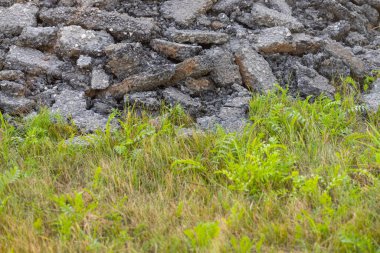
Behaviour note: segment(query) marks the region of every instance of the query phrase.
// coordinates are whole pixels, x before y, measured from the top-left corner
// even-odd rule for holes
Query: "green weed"
[[[290,252],[378,252],[380,248],[380,114],[367,111],[365,106],[357,103],[360,84],[348,77],[333,100],[324,96],[293,99],[281,88],[266,95],[254,94],[250,104],[249,125],[239,133],[227,133],[221,128],[208,132],[194,131],[190,134],[183,134],[183,128],[191,128],[193,123],[181,107],[163,108],[161,116],[153,118],[144,112],[138,114],[133,110],[113,113],[105,130],[83,135],[72,125],[44,110],[32,118],[10,120],[0,113],[0,252]],[[120,125],[119,129],[112,128],[116,121]],[[367,79],[368,86],[374,80]]]

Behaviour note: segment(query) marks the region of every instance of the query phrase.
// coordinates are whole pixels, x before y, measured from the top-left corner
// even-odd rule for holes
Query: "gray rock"
[[[55,97],[55,104],[51,107],[52,112],[57,113],[68,119],[70,119],[74,122],[77,127],[87,132],[92,132],[98,129],[104,129],[106,125],[107,121],[107,117],[86,109],[86,100],[83,92],[65,89],[60,94]]]
[[[256,91],[263,92],[267,92],[275,88],[277,81],[267,61],[259,54],[249,46],[241,46],[235,54],[235,61],[239,66],[241,75],[242,75],[243,82],[247,87],[251,88]]]
[[[376,49],[378,50],[370,50],[365,53],[365,54],[360,56],[361,59],[365,62],[366,62],[370,69],[375,70],[379,70],[380,68],[380,49]]]
[[[0,6],[5,7],[9,7],[16,3],[16,0],[0,0]]]
[[[269,3],[273,9],[274,9],[289,16],[293,15],[292,14],[292,10],[291,8],[285,0],[269,0]]]
[[[380,0],[368,0],[368,4],[369,4],[373,7],[378,10],[379,14],[380,12]]]
[[[92,58],[88,56],[82,55],[80,55],[77,61],[77,66],[81,69],[87,69],[91,68],[92,64]]]
[[[323,33],[326,34],[332,39],[339,41],[343,39],[350,31],[351,27],[349,22],[345,20],[341,20],[343,21],[340,21],[330,25],[323,30]]]
[[[11,69],[20,70],[33,74],[37,75],[44,74],[51,75],[57,77],[61,76],[61,68],[63,67],[64,63],[55,56],[50,54],[43,53],[40,51],[33,49],[20,47],[16,46],[12,46],[9,51],[6,57],[6,64],[7,68]]]
[[[58,29],[54,27],[25,27],[22,32],[19,38],[18,44],[22,46],[40,49],[43,49],[49,47],[53,47],[55,43],[57,32]]]
[[[95,99],[90,102],[92,103],[91,110],[102,115],[107,115],[111,114],[114,110],[115,108],[119,108],[120,107],[116,100],[111,97],[107,97],[107,99]]]
[[[212,8],[213,11],[219,13],[224,13],[229,14],[235,10],[245,6],[244,1],[240,0],[219,0]]]
[[[219,123],[220,125],[220,120],[217,116],[213,115],[212,116],[208,116],[202,117],[197,118],[196,121],[199,128],[203,130],[211,130],[215,129],[215,128]]]
[[[1,70],[3,69],[5,60],[6,54],[3,50],[0,49],[0,70]]]
[[[153,111],[156,111],[160,109],[161,105],[161,104],[158,98],[158,93],[155,91],[149,91],[145,92],[137,92],[130,94],[126,94],[124,97],[124,101],[127,105],[132,106],[136,106],[145,109]]]
[[[163,96],[168,103],[173,106],[177,104],[180,104],[187,111],[192,115],[196,115],[202,107],[202,104],[198,101],[192,98],[188,95],[173,87],[168,87],[170,88],[166,88],[163,92]]]
[[[351,27],[358,31],[366,33],[367,29],[366,24],[368,21],[366,18],[355,11],[351,11],[336,0],[324,0],[321,5],[321,7],[329,13],[333,14],[334,18],[340,20],[346,20],[350,22]]]
[[[163,66],[153,71],[140,73],[129,77],[125,79],[121,82],[117,84],[112,85],[107,89],[99,93],[98,95],[102,95],[102,94],[115,96],[116,97],[124,96],[127,92],[142,91],[147,91],[154,90],[161,86],[166,86],[172,84],[171,81],[175,73],[175,67],[172,65],[166,65],[168,66]],[[87,95],[93,96],[92,92]]]
[[[335,57],[341,60],[348,66],[349,66],[352,71],[352,74],[359,78],[363,78],[365,75],[366,71],[366,67],[364,62],[355,56],[354,55],[350,49],[345,47],[338,43],[333,41],[329,41],[326,45],[325,48],[326,52],[327,52],[334,57]]]
[[[214,70],[214,60],[212,56],[208,55],[199,55],[201,56],[196,56],[192,58],[190,58],[176,65],[175,72],[171,80],[172,83],[177,83],[180,81],[184,80],[189,77],[198,78],[198,77],[202,77],[207,75],[212,71]]]
[[[352,47],[357,46],[364,46],[369,44],[369,40],[363,35],[357,32],[351,32],[346,36],[345,40],[346,44]]]
[[[251,92],[246,88],[241,85],[235,84],[234,84],[230,87],[232,88],[235,93],[236,91],[237,96],[240,97],[251,97]]]
[[[51,25],[68,24],[81,26],[86,29],[97,30],[105,30],[117,39],[119,40],[128,39],[132,39],[140,41],[149,41],[152,37],[153,33],[156,31],[157,27],[153,19],[147,18],[135,18],[128,15],[116,12],[109,12],[100,10],[97,8],[93,8],[79,9],[67,7],[57,7],[59,8],[45,9],[40,12],[40,18],[44,23]]]
[[[119,0],[77,0],[77,2],[80,6],[85,8],[92,7],[96,7],[102,9],[112,10],[116,8],[118,6],[119,2]]]
[[[154,69],[158,68],[162,65],[168,64],[169,62],[146,48],[140,43],[119,43],[108,46],[105,50],[107,57],[108,57],[106,66],[108,70],[120,79],[124,79],[133,75],[143,72],[148,72]]]
[[[184,61],[185,59],[193,57],[200,53],[202,51],[202,47],[200,46],[184,44],[177,43],[159,39],[155,39],[151,41],[151,47],[157,52],[166,56],[166,57],[180,61]]]
[[[380,103],[380,79],[378,79],[373,85],[373,87],[369,93],[364,95],[363,94],[363,99],[364,103],[368,106],[370,110],[376,111],[379,109]]]
[[[229,98],[224,105],[224,107],[231,107],[244,109],[244,111],[248,111],[249,107],[249,104],[251,100],[251,96],[250,93],[248,93],[241,96],[233,97]]]
[[[210,116],[202,117],[197,119],[197,124],[201,129],[212,130],[218,125],[222,127],[228,132],[237,132],[242,131],[248,122],[247,119],[247,114],[251,98],[248,92],[246,92],[245,95],[234,97],[233,96],[227,99],[226,103],[220,109],[216,116]]]
[[[98,30],[106,30],[119,40],[131,38],[138,41],[148,41],[152,39],[152,35],[156,29],[156,25],[153,19],[147,18],[135,18],[128,15],[115,12],[111,12],[101,11],[98,9],[91,9],[91,8],[81,12],[79,16],[74,16],[71,22],[72,24],[79,25],[87,29]]]
[[[220,120],[220,125],[228,132],[238,132],[242,130],[247,123],[246,116],[247,112],[246,109],[242,108],[234,107],[223,106],[220,111],[218,115],[218,117]]]
[[[57,91],[56,87],[54,87],[50,89],[47,89],[35,95],[30,97],[30,99],[33,99],[39,107],[49,107],[49,108],[53,105],[55,101],[54,97],[56,96],[57,92]]]
[[[228,132],[238,132],[242,131],[249,122],[247,119],[251,98],[251,93],[246,89],[239,85],[235,84],[231,87],[236,91],[229,96],[217,115],[219,119],[219,124]]]
[[[79,90],[88,89],[91,83],[91,79],[89,74],[87,73],[82,73],[82,72],[75,69],[74,70],[66,71],[62,73],[62,80],[69,84],[72,87]]]
[[[378,25],[379,17],[379,12],[374,8],[370,5],[369,4],[365,4],[361,6],[362,12],[371,23],[371,24],[375,26]]]
[[[260,50],[265,53],[278,53],[279,50],[284,51],[283,47],[287,47],[288,48],[291,43],[292,38],[292,34],[289,29],[283,26],[276,26],[278,27],[269,28],[261,30],[257,38],[257,42],[256,47]]]
[[[314,37],[301,33],[292,35],[289,29],[285,27],[275,27],[271,28],[268,28],[261,31],[258,37],[256,46],[260,52],[267,54],[284,53],[296,55],[299,55],[307,53],[314,53],[320,49],[322,45],[321,39]]]
[[[301,95],[306,96],[313,95],[318,96],[324,94],[333,98],[335,92],[335,88],[330,84],[328,79],[322,76],[312,69],[304,66],[300,64],[296,64],[293,68],[295,71],[295,76],[297,85],[297,89]]]
[[[213,68],[210,74],[211,78],[217,86],[227,87],[233,84],[242,84],[242,79],[239,71],[239,67],[235,63],[233,54],[227,51],[215,48],[217,49],[210,50],[205,54],[209,55],[213,60]]]
[[[215,86],[213,82],[207,77],[197,78],[193,78],[189,77],[191,78],[186,78],[184,81],[184,87],[181,88],[184,89],[185,89],[187,94],[194,95],[202,96],[203,92],[215,90],[216,87]]]
[[[368,4],[375,8],[379,11],[380,11],[380,0],[367,0]]]
[[[55,8],[44,8],[40,10],[39,14],[39,18],[43,23],[46,26],[52,26],[65,25],[69,24],[71,19],[73,18],[77,11],[76,8],[70,7],[57,7]]]
[[[217,32],[208,31],[194,30],[181,30],[171,29],[166,32],[167,36],[174,41],[178,43],[182,43],[189,42],[187,43],[210,44],[222,44],[226,43],[229,39],[229,38],[228,34]]]
[[[330,57],[330,58],[323,60],[317,64],[319,66],[315,66],[319,73],[330,80],[332,80],[340,76],[351,76],[352,72],[349,66],[342,60],[334,57]]]
[[[304,27],[302,23],[301,23],[295,18],[291,16],[277,11],[272,9],[270,9],[265,6],[261,4],[254,4],[251,13],[245,15],[238,19],[241,22],[245,24],[250,27],[255,28],[257,25],[267,27],[284,26],[292,31],[296,32],[301,31]]]
[[[105,49],[106,54],[108,58],[106,68],[111,72],[120,79],[124,79],[130,76],[144,71],[144,69],[148,68],[148,63],[150,60],[150,56],[144,48],[140,43],[119,43],[111,45]]]
[[[2,70],[4,71],[0,71],[0,81],[6,80],[9,81],[19,81],[24,79],[24,73],[22,71],[16,70]]]
[[[32,111],[34,108],[36,104],[33,100],[18,96],[11,96],[3,94],[0,90],[0,111],[1,111],[8,114],[15,115],[24,115]]]
[[[59,37],[57,43],[57,48],[61,55],[71,56],[78,56],[81,54],[85,54],[97,56],[104,54],[104,49],[108,46],[114,43],[112,36],[107,33],[103,31],[98,31],[86,30],[78,26],[70,26],[64,27],[59,31]]]
[[[13,96],[21,96],[25,95],[26,91],[27,90],[25,86],[19,83],[11,81],[0,81],[0,91],[5,94]]]
[[[110,84],[110,78],[107,74],[103,69],[95,69],[92,71],[91,88],[93,89],[97,89],[99,90],[108,88]]]
[[[161,7],[161,12],[165,18],[173,19],[176,23],[187,26],[191,24],[196,18],[200,14],[204,13],[211,8],[213,4],[213,0],[168,0],[163,3]]]
[[[27,4],[15,4],[8,8],[4,8],[0,7],[0,32],[5,35],[19,35],[25,27],[30,26],[36,26],[37,23],[36,15],[38,11],[38,7],[30,3]]]

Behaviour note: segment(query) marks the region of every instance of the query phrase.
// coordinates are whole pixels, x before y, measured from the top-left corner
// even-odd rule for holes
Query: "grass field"
[[[335,100],[321,97],[312,101],[289,98],[284,90],[275,93],[253,96],[250,111],[251,124],[241,133],[227,133],[220,129],[214,132],[195,131],[185,135],[183,129],[191,126],[191,121],[179,107],[164,111],[159,119],[152,119],[147,116],[138,117],[131,113],[120,114],[121,129],[113,132],[109,126],[105,131],[89,135],[81,135],[81,142],[76,138],[79,134],[74,126],[64,123],[62,119],[43,111],[36,117],[9,123],[0,115],[0,252],[380,252],[380,114],[366,112],[364,107],[355,103],[355,95],[336,96]]]

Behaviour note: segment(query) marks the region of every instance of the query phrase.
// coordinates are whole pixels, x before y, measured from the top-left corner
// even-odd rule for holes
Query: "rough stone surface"
[[[267,54],[283,53],[300,55],[301,54],[310,53],[314,53],[320,49],[322,45],[321,39],[310,36],[302,33],[294,34],[292,35],[289,29],[285,27],[276,27],[272,28],[265,29],[261,31],[257,41],[257,45],[256,45],[260,52]]]
[[[138,40],[147,41],[155,30],[156,26],[155,22],[151,19],[147,18],[135,18],[128,15],[115,12],[102,11],[96,8],[77,9],[66,7],[57,7],[59,8],[43,10],[40,14],[40,18],[46,23],[52,25],[56,25],[62,23],[81,26],[86,29],[97,30],[105,30],[112,34],[116,39],[125,39],[132,38]]]
[[[58,29],[54,27],[25,27],[22,32],[19,38],[19,45],[22,46],[34,48],[38,49],[51,48],[54,46]]]
[[[143,73],[132,76],[125,79],[120,83],[114,85],[103,91],[104,94],[110,94],[116,96],[122,96],[128,92],[139,91],[147,91],[157,89],[158,87],[168,85],[173,77],[176,69],[172,66],[167,66],[157,70],[155,72]]]
[[[4,66],[5,59],[6,53],[2,50],[0,50],[0,70],[2,70]]]
[[[175,83],[185,79],[189,77],[195,77],[195,78],[204,76],[210,73],[214,68],[214,59],[208,55],[200,55],[202,56],[198,56],[191,58],[188,59],[183,62],[176,65],[175,72],[171,80],[171,82]]]
[[[163,92],[163,95],[165,99],[169,104],[173,106],[177,104],[179,104],[193,115],[197,113],[200,109],[202,105],[199,101],[197,101],[189,96],[189,95],[183,93],[177,89],[172,87],[168,87],[170,88],[166,88]]]
[[[151,41],[151,45],[154,50],[163,55],[169,58],[180,61],[183,61],[187,59],[197,55],[198,54],[202,51],[202,47],[200,46],[184,44],[177,43],[159,39],[155,39]]]
[[[228,34],[217,32],[208,31],[194,30],[177,30],[174,29],[167,31],[166,35],[174,41],[180,43],[188,43],[209,44],[222,44],[226,43],[229,39],[229,38]]]
[[[215,85],[214,84],[210,79],[211,78],[204,77],[196,79],[197,78],[192,78],[190,77],[185,80],[184,84],[190,95],[198,94],[202,94],[202,92],[207,91],[211,91],[215,89]]]
[[[214,5],[212,0],[170,0],[164,2],[161,7],[161,11],[164,17],[173,19],[179,24],[188,25],[194,21],[199,14],[203,14]]]
[[[66,89],[62,90],[60,94],[56,96],[55,101],[56,101],[52,107],[52,112],[58,113],[67,118],[72,120],[76,126],[88,132],[92,132],[98,129],[104,129],[106,125],[107,121],[107,117],[86,109],[87,106],[85,97],[83,92]]]
[[[26,114],[32,111],[34,108],[36,104],[33,100],[18,96],[11,96],[3,94],[0,90],[0,111],[13,115],[19,115]]]
[[[328,96],[332,97],[335,92],[335,88],[330,84],[328,79],[320,75],[314,70],[304,66],[300,64],[296,64],[293,68],[295,72],[295,76],[297,84],[297,88],[301,95],[305,96],[312,95],[318,96],[322,94],[328,95]]]
[[[263,92],[267,92],[273,89],[276,86],[274,86],[277,82],[276,78],[273,74],[271,69],[267,61],[259,54],[249,46],[243,46],[236,52],[235,57],[236,62],[239,66],[241,75],[246,86],[251,88],[256,91]]]
[[[8,8],[4,8],[0,7],[0,32],[5,35],[18,35],[22,32],[23,28],[30,26],[36,26],[37,22],[36,15],[39,9],[34,5],[29,3],[27,4],[15,4]]]
[[[4,71],[0,71],[0,81],[6,80],[9,81],[19,81],[25,78],[23,77],[25,76],[23,72],[18,70],[2,70]]]
[[[361,46],[368,45],[369,42],[367,38],[363,35],[357,32],[350,32],[345,38],[344,40],[346,44],[352,47],[357,46]]]
[[[158,94],[156,91],[149,91],[145,92],[137,92],[125,95],[124,98],[124,102],[129,105],[132,106],[142,107],[143,109],[152,110],[159,110],[161,105]]]
[[[376,49],[378,50],[369,50],[359,57],[364,61],[365,62],[366,62],[370,69],[379,70],[380,68],[380,49]]]
[[[110,84],[109,76],[107,74],[103,69],[95,69],[92,71],[91,88],[94,89],[106,89]]]
[[[51,8],[42,8],[39,13],[39,19],[43,21],[44,26],[56,26],[60,24],[68,24],[72,18],[76,13],[76,8],[72,7],[67,7],[59,6],[61,7]]]
[[[80,55],[77,61],[77,66],[81,69],[87,69],[91,67],[92,65],[93,59],[91,57],[83,55]]]
[[[244,1],[238,0],[219,0],[212,8],[212,10],[218,13],[227,13],[229,14],[234,11],[240,8],[245,6]]]
[[[156,24],[152,19],[146,18],[135,18],[130,16],[126,14],[120,14],[116,12],[110,12],[100,11],[97,9],[90,9],[80,13],[81,15],[74,17],[70,23],[81,26],[87,29],[100,30],[106,30],[113,35],[116,39],[125,39],[132,38],[138,40],[145,41],[149,40],[149,39],[156,28]]]
[[[353,74],[358,77],[363,78],[366,72],[366,68],[364,62],[362,61],[353,54],[351,50],[347,48],[336,42],[331,41],[325,46],[325,50],[334,57],[340,59],[351,68]]]
[[[77,0],[77,3],[82,7],[94,7],[103,8],[109,10],[113,10],[116,6],[117,8],[119,0]]]
[[[106,65],[110,72],[111,72],[120,79],[124,79],[132,75],[158,68],[159,66],[164,65],[168,63],[168,61],[165,61],[153,52],[148,50],[140,43],[120,43],[116,44],[112,44],[105,49],[106,55],[108,56],[107,65]]]
[[[292,31],[301,31],[304,27],[302,23],[301,23],[295,18],[291,16],[269,8],[261,4],[254,4],[251,13],[245,15],[240,18],[239,21],[253,28],[258,25],[266,27],[283,26],[287,27]]]
[[[21,96],[25,95],[26,91],[26,90],[25,86],[19,83],[11,81],[0,81],[0,91],[5,94],[13,96]]]
[[[229,86],[233,84],[242,84],[242,80],[240,75],[239,68],[235,63],[233,54],[227,51],[222,50],[218,49],[214,49],[207,52],[207,53],[213,60],[213,68],[210,74],[211,78],[217,86]]]
[[[355,11],[351,11],[345,6],[335,0],[324,0],[321,7],[322,7],[329,11],[336,19],[349,21],[353,28],[359,31],[367,31],[367,28],[365,24],[366,22],[366,17],[359,15],[359,13]]]
[[[248,90],[239,85],[235,84],[232,86],[235,92],[227,98],[227,100],[225,103],[216,114],[217,115],[201,117],[197,119],[197,123],[201,129],[214,129],[217,125],[222,126],[225,130],[230,132],[243,130],[247,122],[246,118],[249,106],[249,103],[251,99],[251,95]]]
[[[46,74],[54,76],[60,76],[61,72],[61,67],[65,64],[56,57],[56,56],[44,53],[40,51],[34,49],[12,46],[6,58],[6,66],[11,69],[20,70],[28,72],[32,74]]]
[[[344,20],[337,22],[330,25],[323,30],[325,34],[331,38],[331,39],[338,40],[338,41],[343,39],[350,31],[351,27],[349,22],[345,20]]]
[[[61,29],[60,30],[58,35],[57,48],[62,55],[73,56],[78,56],[81,54],[85,54],[97,56],[104,54],[104,50],[107,46],[112,45],[114,41],[111,35],[103,31],[98,31],[86,30],[78,26],[68,26]]]
[[[270,6],[274,9],[289,16],[293,15],[292,14],[292,10],[291,8],[285,0],[269,0]]]

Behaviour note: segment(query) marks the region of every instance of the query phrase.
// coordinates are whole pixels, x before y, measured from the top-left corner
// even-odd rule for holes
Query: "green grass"
[[[67,124],[60,118],[42,110],[38,116],[16,122],[17,128],[6,122],[0,113],[0,252],[309,252],[380,252],[380,113],[365,113],[363,106],[357,105],[353,95],[337,96],[334,101],[321,97],[312,101],[291,99],[284,90],[266,95],[254,95],[251,103],[250,118],[252,123],[242,133],[226,133],[222,129],[206,133],[196,131],[191,135],[184,135],[181,129],[192,124],[179,107],[164,112],[159,119],[152,119],[147,116],[137,117],[131,112],[120,117],[121,129],[113,132],[109,126],[104,132],[81,136],[87,145],[70,144],[67,140],[79,135],[75,127]]]

